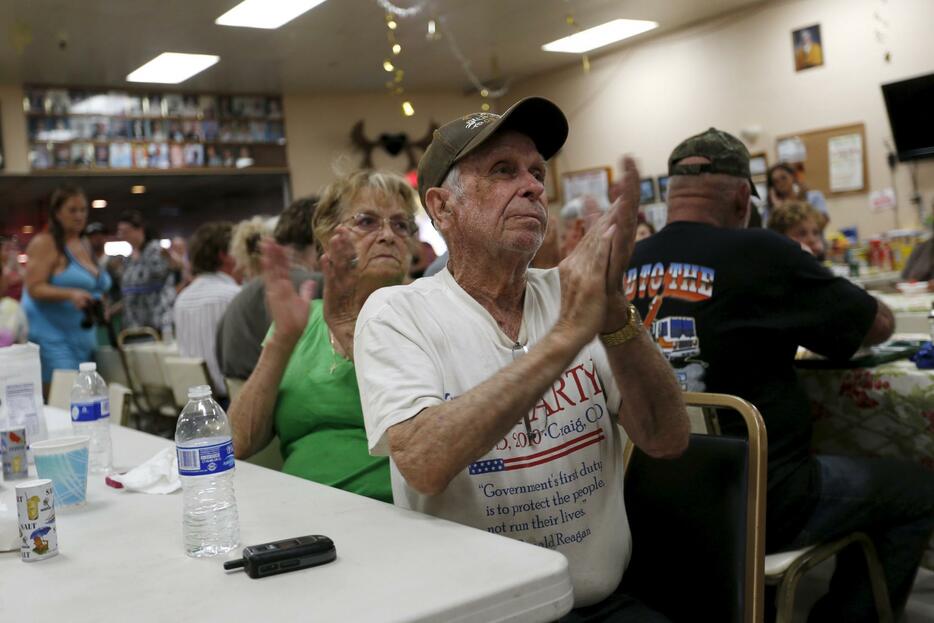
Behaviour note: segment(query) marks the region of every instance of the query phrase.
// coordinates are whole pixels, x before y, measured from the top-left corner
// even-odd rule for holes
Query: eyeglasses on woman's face
[[[365,235],[378,231],[384,226],[384,223],[388,223],[392,233],[401,238],[409,238],[413,236],[418,229],[416,224],[412,219],[402,216],[382,217],[371,212],[359,212],[345,220],[345,223],[358,232]]]

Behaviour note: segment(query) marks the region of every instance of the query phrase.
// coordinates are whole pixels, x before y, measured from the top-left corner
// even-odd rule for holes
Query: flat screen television
[[[934,158],[934,73],[928,75],[881,85],[899,161],[904,161],[925,158]]]

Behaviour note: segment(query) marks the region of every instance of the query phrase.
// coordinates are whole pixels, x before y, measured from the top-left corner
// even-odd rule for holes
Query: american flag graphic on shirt
[[[532,467],[550,462],[570,454],[601,441],[606,438],[601,427],[567,441],[549,449],[522,456],[482,460],[469,464],[468,469],[470,475],[481,475],[494,472],[509,471]]]

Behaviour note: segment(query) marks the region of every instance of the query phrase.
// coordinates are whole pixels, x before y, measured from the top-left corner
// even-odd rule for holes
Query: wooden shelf
[[[246,145],[285,147],[286,142],[252,141],[219,141],[187,140],[179,141],[152,139],[128,139],[116,138],[111,140],[80,139],[60,140],[49,140],[29,139],[29,143],[33,145],[69,145],[73,143],[88,143],[98,145],[107,145],[128,143],[131,144],[140,144],[165,143],[171,145],[175,144],[180,145],[195,144],[233,146],[248,146]]]
[[[220,122],[243,121],[284,122],[284,117],[242,116],[219,116],[211,118],[203,117],[180,116],[142,115],[115,114],[99,113],[47,113],[43,111],[28,110],[25,114],[30,117],[41,118],[61,118],[68,117],[91,118],[102,118],[124,120],[175,121],[216,121]]]
[[[97,168],[61,167],[63,168],[32,169],[30,174],[49,176],[63,175],[74,176],[144,176],[151,175],[155,176],[178,175],[255,175],[288,174],[290,170],[286,167],[247,167],[243,168],[229,167],[196,167],[169,169],[135,168]]]

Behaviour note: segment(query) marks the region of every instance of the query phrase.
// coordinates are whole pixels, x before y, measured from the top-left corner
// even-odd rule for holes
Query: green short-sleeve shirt
[[[280,384],[274,415],[274,427],[280,439],[284,472],[324,484],[391,503],[392,497],[388,457],[370,456],[354,367],[350,361],[335,352],[331,345],[327,326],[324,320],[322,300],[313,300],[311,304],[308,323],[290,358]]]

